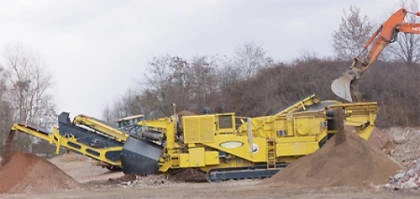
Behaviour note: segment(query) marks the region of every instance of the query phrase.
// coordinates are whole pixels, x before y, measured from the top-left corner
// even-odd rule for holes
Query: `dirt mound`
[[[78,183],[76,182],[69,176],[48,161],[38,157],[35,154],[14,152],[9,156],[9,160],[0,167],[0,193],[8,193],[31,192],[49,192],[78,187]]]
[[[294,162],[289,166],[271,178],[261,183],[275,186],[279,185],[284,186],[312,186],[316,187],[321,186],[350,186],[357,187],[375,184],[386,184],[390,176],[394,175],[400,166],[390,159],[380,150],[370,146],[369,144],[354,133],[345,131],[347,132],[339,133],[333,137],[318,151],[310,155],[301,158]]]
[[[180,182],[207,182],[206,174],[196,169],[192,169],[192,168],[190,169],[185,169],[175,170],[170,173],[169,178],[170,180]]]

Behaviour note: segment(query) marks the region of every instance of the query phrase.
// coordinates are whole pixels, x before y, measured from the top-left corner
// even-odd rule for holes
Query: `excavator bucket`
[[[351,102],[353,101],[352,98],[350,87],[353,79],[355,78],[355,75],[353,71],[352,70],[348,70],[350,71],[347,71],[340,77],[334,80],[331,85],[331,89],[333,93],[339,97],[348,101]]]

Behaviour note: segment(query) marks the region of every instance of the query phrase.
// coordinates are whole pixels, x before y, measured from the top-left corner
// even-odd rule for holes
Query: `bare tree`
[[[182,107],[189,103],[187,99],[190,87],[189,83],[190,83],[187,79],[187,73],[189,66],[188,62],[181,57],[165,55],[166,56],[154,57],[153,59],[149,64],[149,66],[151,73],[148,79],[149,88],[145,90],[143,98],[150,107],[154,107],[153,115],[165,115],[170,114],[171,108],[171,103],[177,103],[178,107]]]
[[[218,84],[216,72],[217,64],[213,59],[205,56],[196,57],[188,61],[179,57],[166,55],[154,58],[149,64],[149,73],[146,82],[141,86],[145,88],[129,89],[122,98],[117,101],[110,107],[104,110],[103,116],[109,120],[112,117],[123,117],[136,114],[143,114],[149,118],[155,118],[172,114],[172,104],[176,104],[177,110],[202,111],[204,107],[209,107],[214,103],[213,96],[218,90]]]
[[[235,53],[233,57],[233,66],[239,74],[243,77],[248,78],[254,75],[257,71],[263,67],[271,65],[273,63],[273,59],[267,55],[267,53],[263,47],[252,42],[247,42],[249,43],[245,43],[243,47],[236,49]]]
[[[52,87],[51,80],[51,75],[47,72],[40,56],[18,44],[6,46],[4,58],[5,62],[4,64],[7,69],[9,74],[8,83],[10,87],[8,97],[13,107],[16,111],[14,119],[16,121],[23,122],[29,125],[37,125],[43,127],[48,127],[48,121],[47,117],[55,117],[54,109],[56,105],[52,102],[52,98],[48,93],[48,89]]]
[[[128,89],[124,95],[118,100],[113,103],[112,106],[107,106],[104,110],[102,114],[104,120],[110,123],[113,123],[117,119],[133,115],[142,114],[144,113],[143,106],[142,106],[139,94],[136,90],[137,89]]]
[[[360,9],[354,6],[350,6],[349,12],[344,11],[344,15],[341,19],[341,21],[337,30],[333,32],[333,45],[337,58],[341,60],[350,60],[360,52],[364,44],[368,39],[371,33],[373,27],[367,16],[361,16]]]
[[[202,109],[205,107],[210,106],[212,100],[211,96],[218,91],[217,90],[218,84],[216,75],[218,66],[216,62],[208,57],[204,56],[196,57],[192,59],[189,70],[188,75],[188,80],[191,87],[190,91],[193,95],[191,99],[194,105],[187,108],[197,110]]]
[[[408,65],[412,64],[419,63],[420,59],[420,35],[409,33],[399,33],[396,42],[390,45],[389,46],[388,53],[396,60]],[[418,5],[417,1],[409,0],[402,0],[400,5],[408,10],[418,12]],[[406,23],[415,23],[419,21],[417,16],[413,15],[406,15]]]
[[[24,123],[28,125],[32,125],[44,129],[50,129],[55,124],[56,118],[55,105],[51,97],[48,93],[48,89],[52,86],[51,81],[51,77],[47,72],[40,56],[18,44],[14,44],[6,46],[4,57],[4,63],[3,64],[7,71],[8,75],[6,84],[9,88],[7,91],[7,99],[10,103],[12,110],[14,110],[13,121]],[[31,146],[31,143],[25,143],[23,144]]]
[[[155,108],[149,111],[157,115],[161,114],[166,115],[172,112],[171,104],[175,103],[177,105],[177,109],[182,110],[186,109],[198,111],[209,104],[211,94],[217,90],[216,71],[217,64],[209,58],[205,56],[200,57],[196,57],[189,61],[179,57],[164,56],[160,57],[155,57],[149,66],[151,72],[148,83],[150,85],[148,89],[146,89],[138,99],[145,105]]]

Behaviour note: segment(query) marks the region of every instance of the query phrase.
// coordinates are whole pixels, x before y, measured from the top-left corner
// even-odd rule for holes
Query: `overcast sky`
[[[347,10],[351,4],[361,8],[361,13],[378,23],[388,18],[390,14],[399,8],[399,0],[166,0],[135,1],[125,0],[77,0],[69,1],[47,0],[0,0],[0,50],[8,43],[18,43],[39,53],[43,58],[53,76],[54,86],[52,93],[56,101],[58,113],[65,111],[75,114],[84,114],[100,118],[106,104],[110,105],[143,78],[147,64],[153,57],[168,54],[188,59],[195,56],[233,54],[234,50],[247,42],[254,42],[261,45],[275,61],[287,62],[302,55],[305,51],[315,53],[320,56],[332,56],[332,32],[337,29],[343,10]]]

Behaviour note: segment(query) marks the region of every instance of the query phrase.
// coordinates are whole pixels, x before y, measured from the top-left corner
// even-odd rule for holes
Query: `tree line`
[[[298,59],[291,63],[275,63],[261,66],[252,76],[241,76],[242,71],[241,67],[233,68],[226,66],[221,66],[209,61],[207,57],[196,58],[188,61],[178,57],[163,56],[155,59],[150,66],[160,68],[168,66],[168,70],[157,70],[149,77],[149,81],[141,85],[142,89],[136,92],[132,89],[113,105],[104,111],[104,117],[110,121],[120,117],[137,114],[145,114],[147,118],[151,119],[172,114],[172,104],[174,103],[179,111],[184,110],[200,113],[209,108],[213,113],[232,112],[244,116],[260,116],[274,114],[280,111],[299,100],[316,93],[322,100],[336,100],[343,101],[333,94],[330,88],[331,82],[338,77],[347,69],[351,62],[334,59],[310,57]],[[418,102],[420,98],[420,93],[416,90],[420,85],[420,67],[416,64],[409,65],[399,62],[389,62],[379,61],[368,71],[363,76],[360,89],[366,101],[377,101],[380,108],[376,124],[380,127],[400,125],[405,126],[420,126],[420,106]],[[157,61],[162,59],[166,60],[165,65],[156,66]]]

